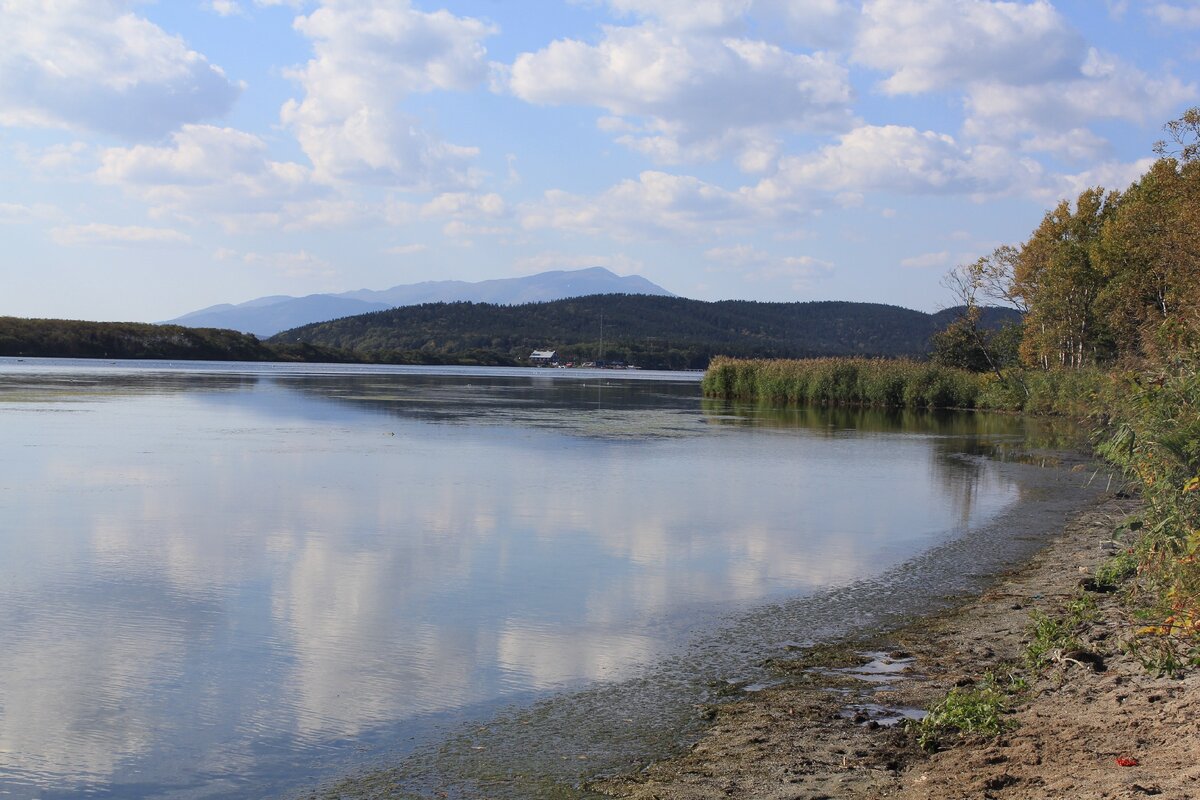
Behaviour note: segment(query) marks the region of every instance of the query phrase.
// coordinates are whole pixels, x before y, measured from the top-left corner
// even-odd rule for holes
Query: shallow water
[[[552,709],[533,701],[662,676],[662,664],[691,663],[706,649],[727,652],[730,614],[752,619],[773,604],[824,598],[891,575],[984,529],[1028,496],[1030,487],[991,454],[1028,436],[1020,420],[981,416],[769,411],[700,401],[696,375],[555,371],[0,361],[0,692],[0,797],[266,797],[314,784],[363,763],[402,758],[506,707]],[[803,612],[829,630],[880,612],[859,602],[838,614]]]

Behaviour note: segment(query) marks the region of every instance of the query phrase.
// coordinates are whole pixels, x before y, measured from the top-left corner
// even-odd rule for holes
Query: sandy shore
[[[977,684],[989,670],[1004,673],[1021,662],[1034,609],[1053,614],[1081,593],[1080,582],[1120,544],[1112,542],[1114,529],[1135,506],[1129,499],[1109,498],[1075,516],[1062,534],[1029,563],[957,612],[940,614],[874,640],[797,652],[796,658],[771,664],[786,680],[783,685],[713,709],[715,724],[685,755],[652,765],[637,774],[591,781],[586,788],[613,797],[665,800],[721,798],[1030,798],[1200,798],[1200,673],[1181,679],[1155,678],[1118,644],[1132,628],[1113,595],[1088,593],[1096,605],[1096,618],[1081,638],[1086,648],[1104,657],[1099,666],[1065,658],[1038,672],[1023,671],[1029,687],[1015,697],[1007,732],[997,737],[952,738],[932,755],[918,747],[915,734],[895,717],[931,707],[953,687]]]

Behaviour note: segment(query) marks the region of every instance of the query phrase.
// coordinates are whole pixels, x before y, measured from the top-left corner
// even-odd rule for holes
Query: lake
[[[571,782],[583,769],[566,754],[587,750],[590,768],[622,764],[667,746],[713,680],[752,679],[766,649],[794,646],[935,607],[949,596],[978,590],[989,573],[1026,556],[1085,494],[1088,475],[1009,457],[1027,450],[1032,424],[1012,417],[829,410],[773,411],[701,400],[697,374],[592,371],[0,360],[0,797],[194,798],[287,796],[349,772],[408,763],[395,780],[470,786],[474,751]],[[462,737],[482,725],[495,737],[481,745]]]

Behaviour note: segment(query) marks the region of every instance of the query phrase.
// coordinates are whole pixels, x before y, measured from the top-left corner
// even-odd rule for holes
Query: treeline
[[[319,362],[330,363],[376,363],[379,361],[359,354],[309,343],[263,342],[252,335],[225,329],[193,328],[175,325],[0,317],[0,356],[31,357],[138,359]],[[406,364],[497,364],[491,354],[462,353],[451,359],[415,351],[390,353],[387,363]]]
[[[1194,352],[1200,344],[1200,156],[1197,146],[1200,130],[1200,110],[1194,109],[1166,126],[1170,138],[1155,145],[1160,159],[1124,192],[1095,187],[1082,192],[1073,204],[1065,199],[1048,212],[1028,240],[1017,246],[1005,246],[949,275],[948,282],[968,311],[982,302],[1002,302],[1022,312],[1025,321],[1020,334],[1003,343],[979,335],[969,312],[934,343],[939,360],[978,369],[1005,365],[1014,351],[1023,365],[1044,369],[1169,362],[1183,353]]]
[[[618,360],[648,368],[677,369],[704,369],[716,353],[746,357],[808,357],[848,355],[919,358],[927,355],[931,337],[957,316],[956,312],[925,313],[889,305],[845,302],[773,303],[742,301],[707,302],[680,298],[639,295],[596,295],[557,301],[511,306],[463,302],[403,307],[300,327],[271,337],[270,343],[310,343],[385,359],[388,353],[402,351],[447,355],[473,351],[523,363],[533,349],[555,349],[562,361]],[[1018,312],[998,308],[980,315],[981,328],[1020,318]]]

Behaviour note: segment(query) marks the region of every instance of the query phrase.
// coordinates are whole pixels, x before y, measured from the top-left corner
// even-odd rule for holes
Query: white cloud
[[[793,290],[801,290],[809,287],[813,282],[832,274],[833,263],[808,256],[779,256],[760,250],[750,245],[711,248],[704,253],[705,258],[722,266],[724,270],[737,272],[746,280],[752,282],[787,282]]]
[[[730,191],[694,177],[673,175],[656,171],[645,171],[635,179],[626,179],[597,196],[588,197],[557,190],[548,190],[539,201],[520,207],[521,225],[527,229],[549,229],[622,239],[653,238],[679,236],[706,237],[744,228],[750,224],[788,211],[785,205],[763,204],[753,190]]]
[[[21,162],[41,173],[66,172],[72,171],[79,167],[90,150],[90,146],[83,142],[75,142],[67,144],[58,144],[40,148],[32,148],[20,143],[14,149]]]
[[[813,46],[825,46],[842,41],[853,26],[855,11],[850,4],[841,0],[608,0],[608,5],[619,15],[656,20],[676,30],[727,33],[743,32],[753,23],[756,32],[771,40],[785,39]]]
[[[67,226],[55,228],[51,231],[51,236],[58,244],[66,246],[159,247],[174,247],[191,245],[191,237],[173,229],[136,226],[121,226],[99,223]]]
[[[240,87],[177,36],[173,36],[130,10],[132,3],[115,0],[66,0],[50,3],[39,0],[5,0],[0,28],[0,125],[63,128],[98,132],[135,140],[159,137],[186,123],[225,114],[240,93]]]
[[[187,219],[214,219],[230,230],[281,226],[289,231],[309,227],[340,227],[362,221],[365,210],[350,200],[326,197],[328,190],[313,183],[310,169],[300,164],[270,160],[265,142],[257,136],[233,129],[202,125],[186,125],[163,146],[139,145],[128,148],[110,148],[102,151],[96,177],[103,183],[117,185],[150,204],[155,211]]]
[[[442,228],[443,234],[452,239],[457,239],[459,244],[465,244],[470,237],[482,235],[497,236],[513,233],[513,229],[496,221],[510,217],[506,203],[500,195],[494,193],[480,194],[461,192],[439,194],[420,208],[419,214],[423,219],[448,218]]]
[[[239,253],[232,250],[222,249],[213,255],[220,260],[238,260],[247,265],[266,268],[283,277],[294,278],[332,277],[338,274],[328,261],[305,250],[260,253],[256,252]]]
[[[414,10],[408,3],[377,0],[331,0],[310,14],[296,19],[295,28],[313,41],[315,56],[305,67],[290,74],[305,91],[304,99],[288,101],[281,110],[282,122],[293,131],[314,167],[317,180],[385,183],[398,188],[424,188],[475,183],[471,164],[478,150],[441,141],[399,107],[411,93],[468,90],[480,85],[488,73],[482,41],[496,30],[476,19],[455,16],[446,11],[427,13]]]
[[[765,31],[777,31],[782,37],[809,47],[842,50],[855,35],[860,19],[860,13],[856,4],[845,0],[755,0],[754,11],[760,21],[759,29]]]
[[[242,15],[244,11],[237,0],[208,0],[204,5],[204,7],[223,17]]]
[[[886,94],[913,94],[986,80],[1020,85],[1075,76],[1087,50],[1083,39],[1047,0],[1026,3],[985,0],[867,0],[863,6],[863,22],[854,50],[855,61],[890,74],[881,85]]]
[[[1122,120],[1142,124],[1167,118],[1181,105],[1197,98],[1197,86],[1193,83],[1187,84],[1170,74],[1157,79],[1116,58],[1091,49],[1076,78],[1037,85],[1015,86],[997,82],[984,82],[972,86],[967,95],[968,117],[965,128],[968,134],[984,140],[1012,143],[1025,137],[1022,145],[1025,149],[1046,151],[1074,160],[1095,160],[1107,152],[1107,142],[1082,126],[1097,120]]]
[[[1018,157],[1003,148],[981,145],[966,148],[947,135],[900,126],[863,126],[842,136],[837,144],[824,147],[816,153],[782,159],[779,174],[764,182],[780,197],[813,191],[852,195],[875,191],[914,195],[927,194],[969,195],[977,197],[1006,194],[1035,187],[1041,179],[1042,168],[1031,159]]]
[[[484,217],[497,218],[505,216],[507,208],[504,199],[496,193],[476,194],[463,192],[441,193],[420,208],[420,215],[426,218],[447,216],[459,219]]]
[[[51,219],[59,216],[60,212],[55,206],[47,204],[26,204],[0,203],[0,225],[13,224],[22,224]]]
[[[384,252],[390,255],[402,255],[400,256],[413,255],[424,252],[429,249],[427,245],[419,243],[413,243],[409,244],[393,246],[385,249]]]
[[[1146,10],[1165,25],[1184,28],[1191,28],[1200,27],[1200,5],[1183,6],[1166,3],[1156,3]]]
[[[949,266],[952,259],[951,255],[948,251],[944,251],[926,253],[901,259],[899,263],[902,267],[920,269],[931,269]]]
[[[600,121],[602,128],[619,134],[617,141],[662,163],[710,160],[732,153],[746,170],[764,170],[773,158],[780,131],[843,130],[852,120],[849,108],[853,95],[846,69],[830,56],[798,54],[763,41],[686,32],[651,22],[631,27],[607,27],[598,45],[572,39],[557,40],[538,52],[520,54],[510,68],[498,72],[497,83],[527,102],[544,105],[588,105],[604,109],[610,116]]]
[[[608,0],[608,5],[618,13],[659,19],[678,29],[720,29],[729,27],[740,20],[753,4],[753,0]]]
[[[1148,157],[1129,163],[1109,161],[1079,173],[1058,175],[1047,181],[1044,187],[1035,196],[1045,205],[1052,205],[1063,199],[1075,200],[1082,191],[1099,186],[1109,190],[1124,191],[1128,186],[1147,172],[1154,162],[1153,158]]]

